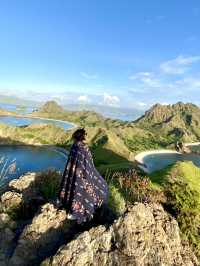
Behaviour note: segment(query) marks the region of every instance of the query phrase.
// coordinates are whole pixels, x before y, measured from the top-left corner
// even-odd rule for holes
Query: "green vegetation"
[[[57,196],[59,189],[60,179],[60,175],[55,171],[50,171],[50,170],[46,172],[45,171],[42,175],[42,179],[40,180],[39,189],[40,187],[40,192],[43,198],[48,201],[48,200],[55,199]]]
[[[197,141],[200,137],[200,108],[195,105],[190,103],[186,104],[180,102],[173,105],[163,105],[157,104],[150,109],[150,110],[145,113],[145,115],[133,123],[136,126],[151,131],[154,135],[154,136],[158,137],[161,135],[170,141],[174,142],[177,140],[181,140],[185,142]]]
[[[124,213],[126,207],[126,203],[124,197],[123,197],[121,192],[120,194],[119,188],[118,188],[111,183],[109,186],[109,199],[108,204],[111,209],[115,214],[120,215]]]
[[[49,101],[41,108],[35,112],[32,113],[32,116],[40,117],[57,119],[72,122],[80,126],[85,127],[83,126],[94,127],[107,127],[105,128],[113,127],[126,124],[125,122],[119,120],[107,119],[105,118],[101,115],[93,111],[69,111],[65,110],[54,101]]]
[[[152,174],[148,178],[141,173],[135,170],[134,155],[139,152],[151,149],[156,149],[172,147],[177,140],[181,141],[198,141],[200,138],[200,110],[196,105],[179,103],[169,106],[155,105],[142,117],[136,121],[132,122],[123,122],[119,120],[107,119],[100,115],[94,112],[86,111],[70,112],[65,110],[54,102],[49,102],[31,116],[37,116],[64,120],[76,123],[77,125],[85,127],[88,134],[87,141],[90,147],[94,157],[94,162],[101,174],[106,176],[110,188],[109,207],[117,214],[123,213],[127,205],[136,202],[159,202],[176,218],[180,226],[183,239],[188,240],[200,258],[200,188],[199,184],[200,176],[200,169],[189,162],[180,162],[165,169]],[[71,136],[74,129],[67,131],[56,127],[52,125],[36,125],[23,128],[11,127],[4,125],[0,125],[0,143],[6,143],[43,144],[55,145],[69,149],[72,143]],[[46,200],[54,198],[58,189],[58,178],[48,173],[47,178],[44,178],[44,183],[40,185],[41,193]]]
[[[200,169],[191,162],[178,162],[176,164],[156,173],[152,174],[150,177],[153,183],[160,188],[162,188],[164,192],[167,199],[165,205],[167,209],[171,214],[175,216],[179,224],[182,234],[183,239],[188,240],[192,245],[198,256],[200,257],[200,237],[199,233],[200,227],[200,188],[199,184],[200,180]]]

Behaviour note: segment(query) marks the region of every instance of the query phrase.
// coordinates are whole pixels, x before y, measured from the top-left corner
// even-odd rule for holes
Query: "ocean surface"
[[[15,105],[11,104],[8,104],[0,103],[0,109],[3,109],[9,111],[13,111],[23,115],[29,114],[29,113],[33,112],[34,108],[35,109],[34,107],[20,106]]]
[[[38,172],[49,169],[55,169],[59,171],[63,172],[67,158],[62,152],[52,149],[44,147],[26,146],[16,146],[2,145],[0,148],[0,186],[15,178],[17,178],[24,174],[28,172]]]
[[[67,110],[75,111],[82,110],[88,110],[95,111],[101,114],[107,118],[118,119],[125,121],[133,121],[135,120],[144,114],[144,111],[136,109],[124,108],[117,108],[105,106],[91,106],[75,105],[68,105],[67,107],[63,107]],[[0,103],[0,108],[10,111],[14,111],[22,115],[24,115],[28,114],[32,112],[37,108],[33,107],[23,107],[11,104],[6,104]]]
[[[62,128],[66,130],[73,128],[74,126],[73,124],[66,122],[59,121],[55,120],[42,119],[32,118],[19,117],[11,116],[0,116],[0,123],[1,123],[14,126],[25,126],[37,124],[49,124],[54,125],[58,127]]]
[[[178,161],[192,161],[196,166],[200,167],[200,155],[196,154],[185,154],[167,153],[157,153],[153,154],[154,153],[147,155],[143,158],[143,161],[147,168],[149,173],[160,170],[167,167],[168,166],[174,164]]]

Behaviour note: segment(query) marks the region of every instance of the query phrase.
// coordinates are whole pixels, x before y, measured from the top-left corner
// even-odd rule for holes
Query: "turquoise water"
[[[25,115],[29,113],[34,112],[32,111],[36,108],[29,106],[23,106],[23,107],[12,104],[10,104],[0,103],[0,108],[8,111],[12,111],[13,113],[13,111],[23,115]]]
[[[200,155],[194,154],[185,154],[167,153],[157,153],[153,154],[147,155],[143,158],[143,161],[149,173],[160,170],[168,166],[177,162],[178,161],[192,161],[196,166],[200,167]]]
[[[74,127],[73,125],[67,122],[58,121],[52,120],[43,119],[31,118],[18,117],[12,116],[0,116],[0,123],[2,123],[14,126],[26,126],[36,124],[47,124],[54,125],[58,127],[62,128],[66,130],[70,129]]]
[[[61,152],[43,147],[25,146],[10,146],[4,145],[0,147],[0,186],[8,182],[9,180],[20,177],[22,175],[28,172],[37,172],[42,171],[48,169],[55,169],[63,172],[67,157]]]

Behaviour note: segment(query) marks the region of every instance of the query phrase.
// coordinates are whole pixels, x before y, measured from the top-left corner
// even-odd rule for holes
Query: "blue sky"
[[[15,95],[26,98],[38,100],[55,99],[65,104],[74,103],[104,104],[114,106],[145,108],[157,102],[164,103],[173,103],[179,101],[191,101],[200,105],[200,0],[170,0],[166,1],[156,0],[142,0],[138,1],[128,0],[100,0],[76,0],[36,0],[32,1],[12,0],[0,2],[0,94]]]

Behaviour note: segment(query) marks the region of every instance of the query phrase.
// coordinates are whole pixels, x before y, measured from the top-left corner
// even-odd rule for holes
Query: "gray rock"
[[[16,192],[10,191],[6,191],[1,197],[1,207],[2,207],[4,211],[9,212],[14,212],[20,209],[22,205],[23,200],[22,198],[22,194]]]
[[[31,192],[29,193],[34,193],[35,188],[36,189],[34,185],[36,179],[39,175],[35,173],[28,173],[25,175],[20,177],[20,178],[12,180],[9,184],[9,189],[17,191],[21,193],[25,193],[27,191]]]
[[[83,266],[87,265],[104,266],[123,266],[127,265],[138,266],[145,266],[149,265],[156,266],[186,266],[199,265],[197,260],[189,248],[187,249],[183,246],[180,238],[179,229],[177,222],[164,212],[163,208],[159,205],[151,205],[137,204],[128,210],[128,212],[121,217],[108,229],[103,226],[99,226],[81,234],[75,239],[68,244],[61,247],[60,248],[55,255],[45,260],[40,266],[55,266],[59,265],[66,266]]]
[[[43,206],[38,214],[33,219],[31,224],[27,225],[24,229],[18,241],[18,244],[11,259],[10,260],[9,265],[18,265],[20,266],[35,265],[40,258],[44,257],[53,252],[55,248],[61,240],[61,239],[65,237],[65,234],[69,233],[71,223],[67,220],[67,216],[65,210],[57,210],[53,205],[48,203]]]

